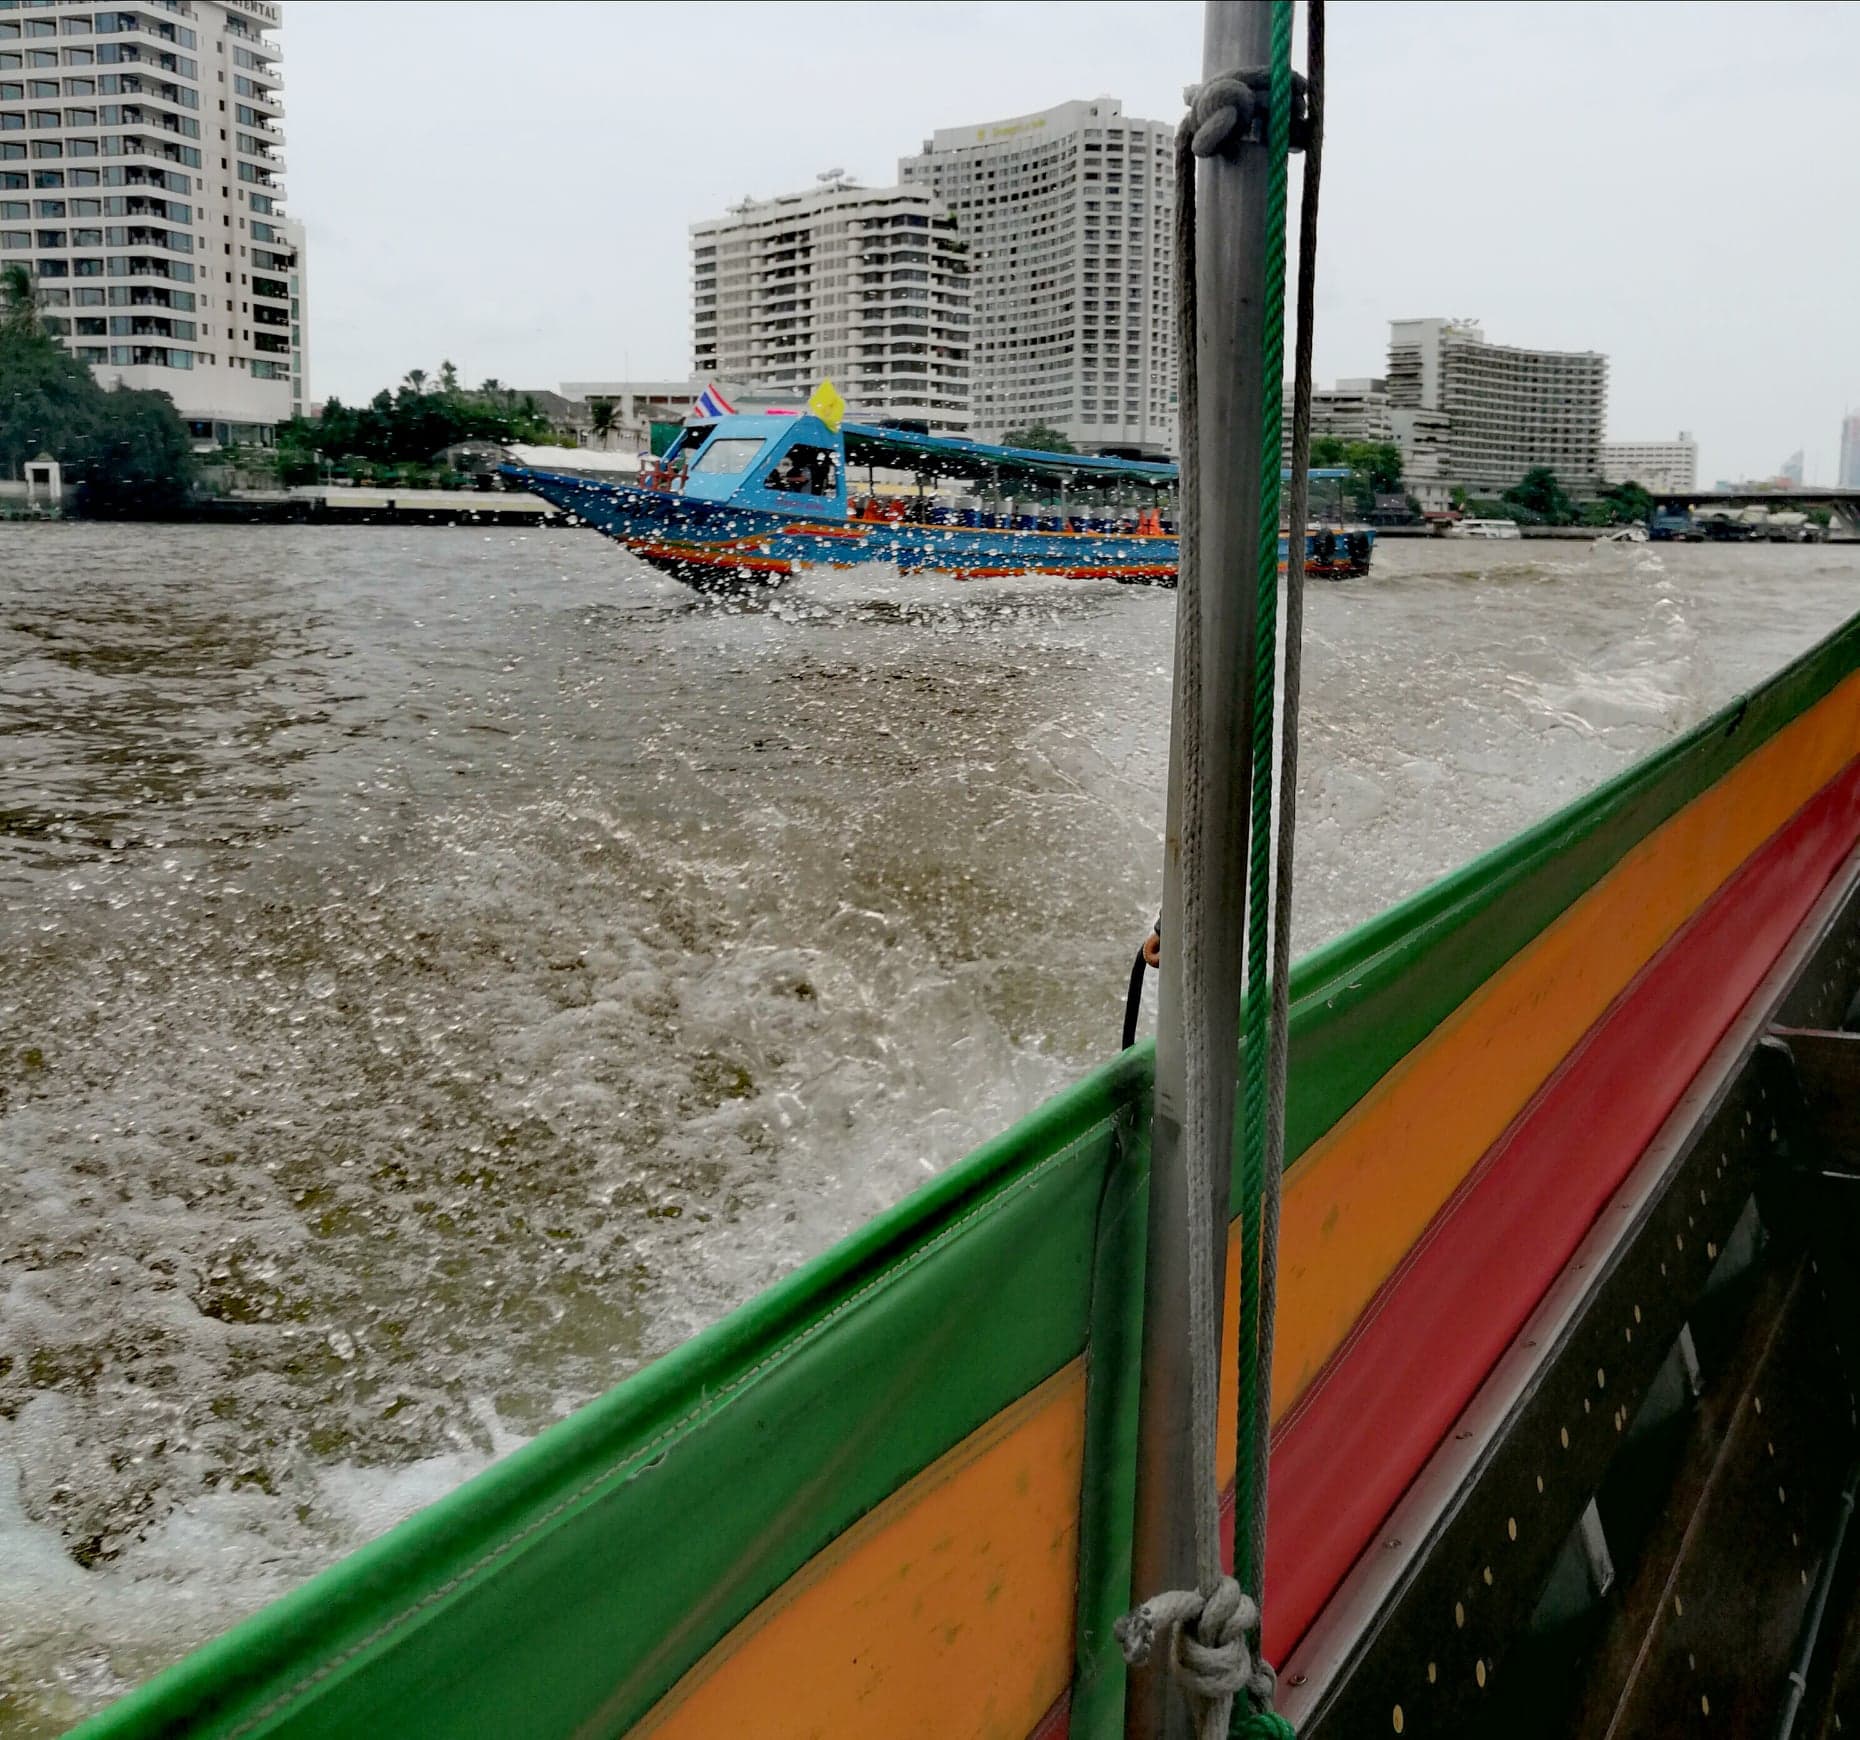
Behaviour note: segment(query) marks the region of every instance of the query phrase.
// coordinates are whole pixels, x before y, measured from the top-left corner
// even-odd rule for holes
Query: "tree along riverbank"
[[[22,264],[0,268],[0,474],[18,479],[25,464],[46,455],[60,464],[66,484],[75,486],[72,505],[79,514],[110,518],[158,515],[188,503],[198,477],[188,435],[169,396],[160,392],[100,387],[87,365],[76,358],[44,324],[33,279]]]

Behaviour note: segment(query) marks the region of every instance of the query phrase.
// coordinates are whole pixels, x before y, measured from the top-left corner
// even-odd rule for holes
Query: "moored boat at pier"
[[[1516,540],[1522,537],[1518,524],[1508,519],[1484,519],[1470,518],[1463,519],[1449,529],[1447,535],[1455,538],[1489,540]]]

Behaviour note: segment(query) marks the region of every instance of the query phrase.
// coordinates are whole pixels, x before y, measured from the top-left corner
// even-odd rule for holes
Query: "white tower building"
[[[931,434],[969,433],[969,265],[954,223],[939,201],[921,188],[862,188],[832,176],[814,191],[743,202],[724,216],[691,226],[694,372],[802,398],[822,377],[832,378],[857,420],[889,418],[923,425]]]
[[[1476,497],[1497,496],[1534,467],[1547,467],[1572,495],[1591,495],[1602,481],[1602,434],[1606,418],[1607,358],[1599,353],[1537,350],[1489,343],[1475,323],[1434,318],[1391,321],[1387,380],[1391,410],[1443,413],[1447,421],[1443,458],[1444,478]]]
[[[280,7],[268,0],[0,0],[0,264],[23,263],[33,272],[45,321],[105,383],[168,392],[199,445],[270,440],[277,424],[307,403],[302,232],[282,211],[283,101],[278,49],[266,34],[280,23]]]
[[[1694,435],[1682,430],[1674,440],[1604,442],[1602,446],[1602,479],[1607,484],[1635,482],[1652,492],[1687,491],[1697,487],[1698,446]]]
[[[1119,100],[1105,96],[995,123],[939,130],[899,167],[903,182],[932,190],[954,214],[973,264],[975,434],[986,441],[1038,424],[1058,431],[1083,450],[1162,456],[1174,452],[1176,375],[1172,320],[1173,125],[1125,117]]]

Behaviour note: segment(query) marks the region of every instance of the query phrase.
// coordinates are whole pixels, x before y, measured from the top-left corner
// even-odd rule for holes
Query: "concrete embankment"
[[[521,492],[331,487],[322,489],[269,492],[241,492],[202,503],[187,516],[209,523],[294,523],[442,525],[549,525],[566,523],[559,510],[535,496]]]

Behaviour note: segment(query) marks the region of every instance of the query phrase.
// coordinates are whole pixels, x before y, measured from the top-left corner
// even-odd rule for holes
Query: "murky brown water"
[[[0,1735],[50,1734],[594,1394],[911,1188],[1112,1049],[1128,960],[1156,900],[1173,594],[1057,581],[967,585],[867,571],[816,577],[749,605],[698,601],[589,534],[0,527],[0,1684]],[[1627,764],[1860,608],[1860,551],[1387,544],[1372,580],[1311,593],[1299,928],[1306,947],[1376,910]]]

